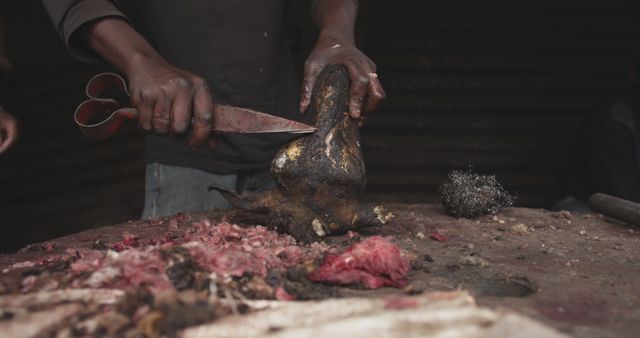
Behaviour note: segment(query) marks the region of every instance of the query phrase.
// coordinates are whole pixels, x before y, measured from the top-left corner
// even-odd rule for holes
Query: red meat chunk
[[[448,237],[445,235],[441,233],[437,232],[432,232],[434,233],[430,234],[430,238],[436,241],[448,241]]]
[[[407,258],[402,255],[398,247],[389,242],[386,238],[375,236],[350,246],[344,253],[339,255],[329,254],[325,257],[323,264],[309,275],[309,279],[313,281],[340,285],[359,284],[368,289],[375,289],[383,286],[404,287],[407,282],[407,275],[410,269],[410,263]]]

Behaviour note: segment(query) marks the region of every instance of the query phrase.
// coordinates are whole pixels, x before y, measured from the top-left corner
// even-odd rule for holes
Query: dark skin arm
[[[314,18],[320,29],[319,37],[315,47],[306,61],[301,97],[300,111],[305,111],[308,107],[317,77],[327,64],[341,64],[347,67],[351,81],[349,111],[350,116],[361,124],[365,114],[376,109],[378,105],[385,97],[385,93],[377,77],[375,64],[355,46],[354,30],[357,11],[357,2],[350,0],[321,0],[316,9]]]
[[[200,146],[208,139],[213,124],[212,103],[210,91],[205,81],[196,75],[174,67],[161,57],[149,43],[125,21],[117,18],[104,18],[91,23],[85,30],[86,41],[93,50],[125,75],[128,79],[132,103],[139,110],[139,124],[142,129],[160,134],[181,134],[187,132],[193,116],[193,130],[189,142],[190,146]]]

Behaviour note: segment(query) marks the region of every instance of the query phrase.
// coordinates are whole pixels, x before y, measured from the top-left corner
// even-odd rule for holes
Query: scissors
[[[125,120],[138,120],[138,110],[131,105],[129,92],[125,80],[120,76],[114,73],[101,73],[91,78],[86,87],[86,94],[89,98],[78,106],[74,114],[74,120],[86,137],[90,139],[105,139],[115,134]],[[277,133],[306,134],[315,132],[316,128],[299,122],[245,108],[218,104],[213,104],[214,125],[211,131],[221,133]]]

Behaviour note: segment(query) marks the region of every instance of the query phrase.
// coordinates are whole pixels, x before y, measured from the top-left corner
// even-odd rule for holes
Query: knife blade
[[[214,104],[214,122],[213,131],[231,133],[299,133],[303,134],[315,132],[316,128],[296,121],[244,108],[226,105],[218,105]]]

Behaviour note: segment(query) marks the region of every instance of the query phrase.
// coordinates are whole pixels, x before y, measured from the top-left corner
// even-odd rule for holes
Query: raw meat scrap
[[[447,230],[445,229],[437,229],[431,233],[429,237],[433,240],[442,242],[450,240],[449,239],[447,235]]]
[[[195,272],[212,273],[220,277],[239,277],[247,274],[255,276],[266,277],[270,270],[283,271],[291,267],[314,259],[329,250],[328,246],[318,243],[300,246],[292,236],[283,235],[260,226],[244,228],[225,222],[220,223],[214,226],[208,222],[191,222],[180,229],[174,230],[157,240],[142,241],[133,235],[125,234],[122,241],[117,243],[121,251],[83,250],[76,252],[81,257],[71,264],[70,269],[76,286],[130,288],[144,286],[154,293],[177,287],[181,289],[189,285]],[[189,260],[189,264],[184,263]]]
[[[403,287],[407,282],[407,275],[410,269],[409,260],[403,256],[399,248],[391,243],[385,238],[378,236],[374,236],[351,246],[343,253],[339,255],[329,254],[325,257],[323,264],[309,275],[309,279],[313,281],[344,285],[353,284],[360,284],[366,288],[373,289],[384,286]]]

